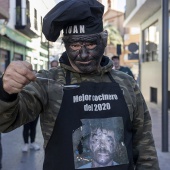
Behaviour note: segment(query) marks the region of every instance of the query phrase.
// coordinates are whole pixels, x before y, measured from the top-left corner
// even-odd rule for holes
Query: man
[[[33,120],[40,114],[41,125],[44,138],[45,157],[44,160],[43,170],[75,170],[73,147],[73,133],[77,129],[81,129],[82,124],[80,120],[85,119],[97,119],[98,122],[102,118],[110,118],[119,117],[123,120],[124,138],[123,138],[128,155],[128,163],[122,165],[118,165],[117,169],[125,170],[140,169],[153,169],[157,170],[159,169],[157,156],[151,130],[151,121],[149,113],[142,95],[135,82],[132,78],[112,69],[113,65],[111,60],[103,55],[107,42],[107,32],[103,30],[102,16],[104,11],[104,6],[95,0],[73,0],[69,1],[62,1],[58,4],[44,17],[43,24],[43,31],[48,41],[56,41],[60,34],[61,29],[64,33],[63,39],[67,55],[63,55],[60,59],[60,66],[55,69],[47,71],[41,70],[36,76],[32,72],[32,65],[24,61],[19,61],[11,62],[0,81],[0,132],[8,132],[28,122]],[[115,168],[111,166],[110,169]]]
[[[115,56],[115,54],[112,58],[113,63],[115,71],[116,70],[118,70],[123,72],[133,77],[134,79],[134,76],[131,70],[127,67],[120,66],[120,63],[119,56]]]
[[[50,64],[51,64],[51,68],[59,66],[58,65],[58,61],[56,60],[52,60]]]

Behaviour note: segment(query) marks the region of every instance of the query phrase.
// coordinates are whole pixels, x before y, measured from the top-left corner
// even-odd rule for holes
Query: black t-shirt
[[[131,70],[127,67],[120,66],[120,68],[118,70],[123,72],[133,77],[134,79],[134,76]]]

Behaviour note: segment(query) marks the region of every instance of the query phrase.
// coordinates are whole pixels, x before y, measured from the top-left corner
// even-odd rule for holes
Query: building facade
[[[122,11],[118,10],[117,5],[118,5],[118,1],[116,0],[99,0],[99,2],[103,4],[105,7],[103,18],[104,24],[104,29],[108,31],[109,36],[108,37],[108,43],[106,48],[105,53],[107,56],[112,57],[113,55],[117,55],[117,45],[121,46],[120,50],[121,49],[123,49],[123,38],[125,31],[124,27],[123,29],[124,14]],[[122,53],[122,50],[121,51]]]
[[[0,0],[0,5],[2,8],[2,5],[6,7],[7,14],[5,19],[0,19],[0,62],[1,60],[0,69],[2,73],[11,61],[20,60],[25,60],[33,64],[33,69],[37,70],[44,69],[48,69],[49,53],[49,42],[47,41],[42,33],[42,28],[43,18],[48,11],[55,5],[55,0],[48,0],[48,2],[41,0],[33,1],[35,0]]]
[[[139,48],[140,64],[140,84],[141,90],[146,100],[155,103],[159,106],[161,106],[162,98],[162,42],[162,15],[161,0],[126,0],[126,6],[124,26],[129,27],[139,27],[140,29],[140,44]],[[170,80],[169,78],[169,83],[168,90],[169,102],[170,100]],[[170,69],[170,56],[169,58],[169,62],[168,63]],[[168,107],[170,108],[170,101]],[[169,19],[170,21],[170,16]]]
[[[139,66],[138,62],[139,54],[138,50],[139,40],[139,29],[135,28],[127,28],[123,26],[125,14],[124,16],[125,2],[126,1],[114,0],[100,0],[100,1],[105,7],[105,12],[103,16],[104,24],[104,29],[108,30],[109,35],[108,38],[108,42],[105,53],[107,55],[110,57],[114,55],[119,55],[120,57],[120,63],[121,65],[130,67],[136,80],[138,78],[139,70]],[[132,46],[133,48],[132,52],[129,49],[129,44],[131,48]],[[113,43],[110,43],[110,39],[112,39]],[[109,25],[111,27],[106,27]]]

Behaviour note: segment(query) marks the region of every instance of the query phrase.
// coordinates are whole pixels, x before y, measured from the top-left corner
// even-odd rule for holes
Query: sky
[[[118,0],[118,8],[119,10],[124,12],[125,10],[125,8],[126,0]]]
[[[55,0],[56,2],[57,3],[61,1],[62,0]]]
[[[123,13],[125,9],[125,6],[126,0],[118,0],[118,5],[117,6],[118,10],[122,11]],[[62,0],[55,0],[56,2],[57,3],[61,1]]]

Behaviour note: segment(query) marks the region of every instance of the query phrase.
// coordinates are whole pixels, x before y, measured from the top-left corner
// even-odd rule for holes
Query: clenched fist
[[[14,61],[10,63],[10,64],[7,68],[3,76],[3,87],[6,92],[10,94],[17,93],[19,93],[23,88],[23,87],[36,79],[36,77],[32,70],[32,65],[29,63],[25,61]]]

